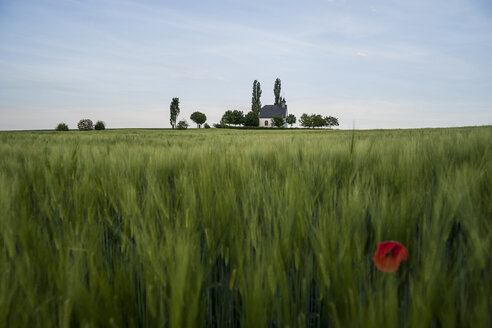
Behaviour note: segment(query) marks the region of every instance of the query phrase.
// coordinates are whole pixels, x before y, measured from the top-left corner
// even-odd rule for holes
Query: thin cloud
[[[261,103],[271,104],[273,83],[276,77],[282,78],[282,86],[293,114],[303,110],[341,116],[350,129],[353,118],[368,128],[384,120],[384,127],[403,127],[413,117],[432,117],[425,110],[434,110],[433,117],[446,116],[448,106],[434,105],[445,99],[451,104],[458,98],[468,102],[456,106],[456,122],[460,123],[460,107],[465,122],[491,120],[483,108],[491,109],[492,67],[487,45],[492,43],[491,25],[466,2],[445,4],[443,0],[429,2],[387,1],[383,7],[366,2],[328,1],[299,3],[292,1],[280,1],[241,0],[230,2],[211,1],[199,11],[189,3],[121,0],[50,2],[45,6],[34,0],[27,0],[19,4],[12,2],[10,10],[0,18],[0,100],[0,128],[24,127],[28,116],[33,128],[51,128],[60,120],[76,121],[85,116],[104,119],[109,126],[170,126],[166,117],[171,97],[179,96],[186,118],[195,110],[203,111],[215,123],[227,108],[249,109],[252,81],[258,78],[264,91]],[[395,104],[375,103],[365,106],[372,98],[383,99],[392,96]],[[345,97],[335,108],[329,101],[337,97]],[[415,99],[426,99],[429,103],[417,106]],[[65,111],[76,104],[76,111]],[[465,116],[472,111],[476,116]]]

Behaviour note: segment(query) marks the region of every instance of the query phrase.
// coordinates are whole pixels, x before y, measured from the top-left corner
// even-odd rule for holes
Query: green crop
[[[256,130],[203,129],[182,131],[162,130],[116,130],[80,132],[0,132],[0,327],[416,327],[492,327],[492,126],[468,128],[370,131]],[[410,255],[395,274],[379,272],[371,261],[379,241],[394,240],[405,245]]]

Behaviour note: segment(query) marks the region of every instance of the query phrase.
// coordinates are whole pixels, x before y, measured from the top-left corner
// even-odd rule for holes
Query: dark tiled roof
[[[280,116],[286,119],[287,107],[283,108],[279,105],[266,105],[261,108],[260,113],[260,118],[271,118],[275,116]]]

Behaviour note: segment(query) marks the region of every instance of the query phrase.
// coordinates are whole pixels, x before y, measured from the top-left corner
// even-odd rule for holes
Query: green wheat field
[[[204,129],[190,131],[154,130],[124,130],[51,132],[45,131],[0,132],[0,327],[432,327],[492,327],[492,126],[462,128],[370,131],[260,130]],[[407,246],[409,257],[394,274],[379,272],[372,261],[378,241],[395,240]]]

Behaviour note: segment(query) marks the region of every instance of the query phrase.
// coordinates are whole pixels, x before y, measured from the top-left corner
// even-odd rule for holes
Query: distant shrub
[[[258,114],[254,111],[251,111],[247,113],[244,118],[244,126],[249,127],[255,127],[259,126],[259,118]]]
[[[274,116],[272,120],[273,126],[280,128],[283,128],[285,124],[285,121],[283,117],[279,116]]]
[[[205,123],[204,126],[204,128],[209,129],[207,128],[211,128],[209,124],[207,123]]]
[[[69,129],[67,124],[63,123],[59,123],[56,128],[55,130],[58,131],[68,131]]]
[[[83,119],[79,121],[77,125],[78,129],[82,131],[92,130],[93,128],[93,124],[92,120],[88,119]]]
[[[187,129],[189,125],[188,124],[185,120],[181,120],[183,121],[179,121],[177,125],[177,129],[182,130],[183,130]]]
[[[105,130],[105,123],[102,121],[97,121],[94,127],[95,130]]]

